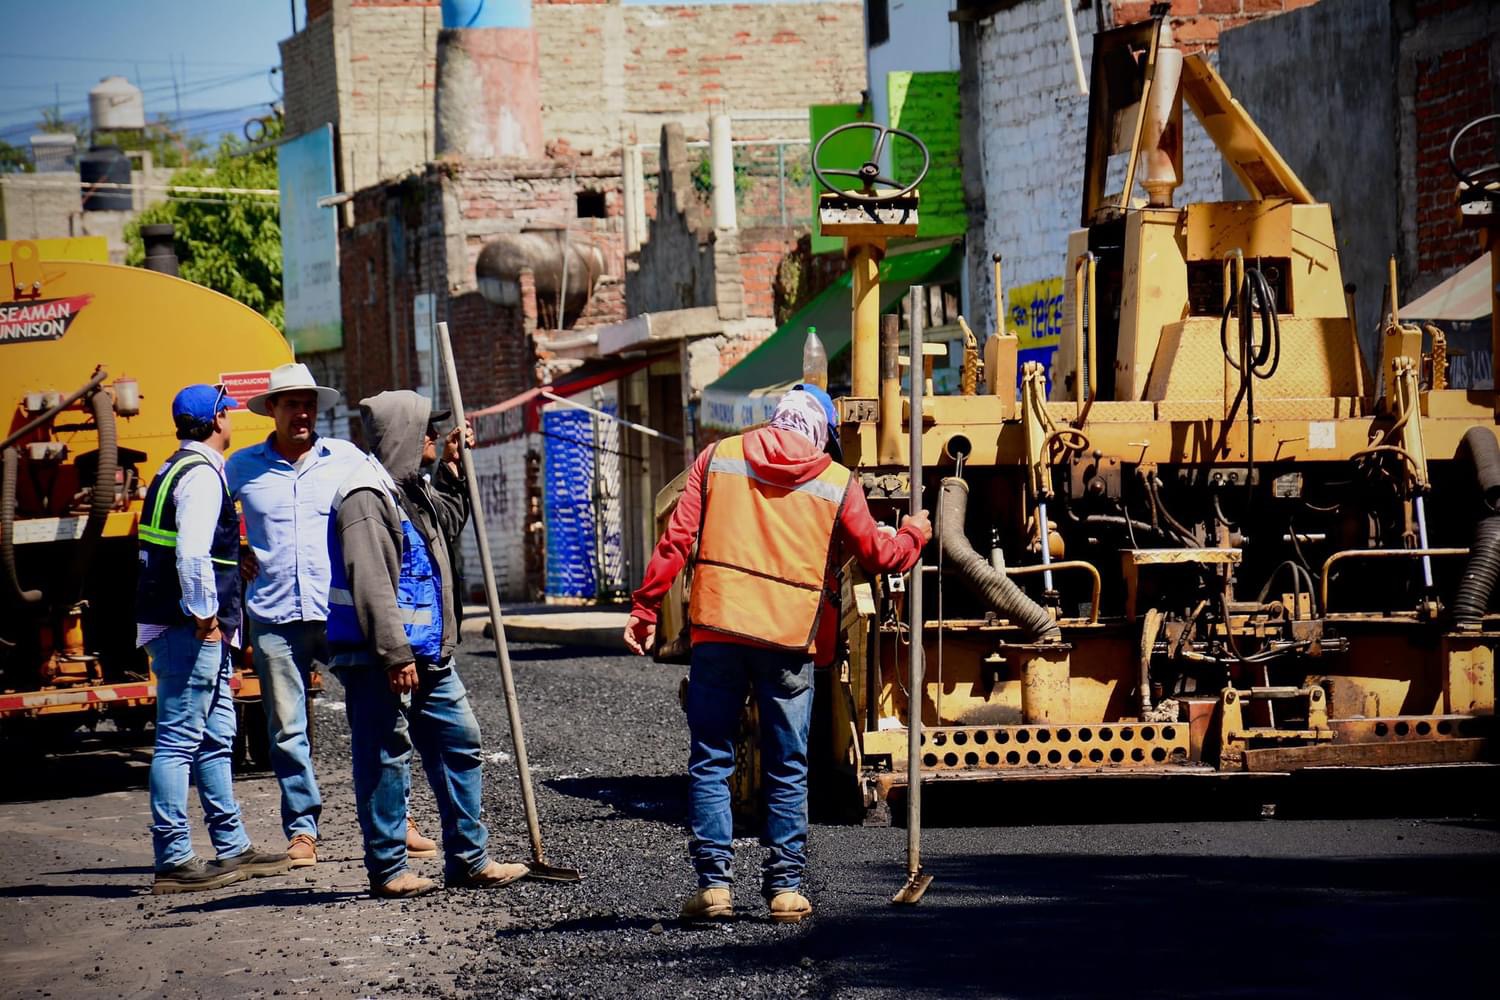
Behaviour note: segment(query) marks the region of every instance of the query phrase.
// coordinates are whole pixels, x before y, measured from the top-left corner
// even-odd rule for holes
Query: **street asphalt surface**
[[[1093,782],[1007,790],[935,787],[923,843],[933,886],[917,908],[890,905],[904,874],[905,829],[814,825],[808,891],[818,913],[800,926],[772,925],[757,894],[760,849],[751,837],[738,843],[737,919],[704,929],[682,926],[676,911],[694,884],[686,854],[686,727],[675,696],[682,669],[573,649],[532,645],[512,650],[550,861],[583,869],[578,886],[525,882],[499,891],[446,891],[403,903],[366,897],[340,690],[331,677],[317,711],[317,762],[325,800],[319,865],[198,895],[151,896],[146,778],[149,749],[103,732],[70,754],[24,761],[13,750],[0,787],[0,991],[8,997],[533,996],[622,997],[1376,997],[1491,992],[1500,930],[1496,891],[1500,862],[1494,771],[1427,771],[1293,783]],[[529,854],[497,667],[484,640],[471,636],[459,664],[486,738],[485,805],[493,856],[510,861]],[[266,774],[236,782],[247,824],[258,845],[280,848],[276,786]],[[415,767],[412,810],[424,832],[438,833],[431,792]],[[437,860],[413,862],[418,873],[440,877]]]

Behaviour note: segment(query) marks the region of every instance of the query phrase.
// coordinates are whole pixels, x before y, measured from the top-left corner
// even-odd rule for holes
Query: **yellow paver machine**
[[[36,751],[55,746],[62,733],[109,718],[131,730],[152,719],[155,688],[145,653],[135,647],[136,529],[145,490],[157,468],[178,447],[169,405],[178,388],[193,382],[221,383],[240,400],[266,387],[270,369],[291,360],[291,350],[278,330],[253,310],[213,290],[158,271],[106,264],[103,238],[0,242],[0,403],[7,407],[0,463],[0,735]],[[232,417],[236,448],[256,442],[271,430],[271,420],[237,410]],[[234,681],[238,702],[258,702],[260,688],[253,673],[240,671]],[[252,757],[265,757],[264,725],[242,725]],[[161,254],[175,264],[167,232]]]
[[[1062,340],[1050,373],[1035,361],[1017,367],[1017,340],[1000,325],[981,350],[969,336],[959,395],[903,394],[902,338],[916,339],[890,315],[881,323],[876,265],[888,239],[915,234],[919,190],[878,176],[881,145],[911,139],[870,124],[879,134],[862,189],[822,195],[821,232],[846,238],[854,279],[851,394],[840,401],[845,461],[860,475],[875,514],[890,522],[910,504],[909,455],[920,454],[921,505],[934,509],[937,539],[918,580],[866,577],[853,562],[842,568],[840,610],[848,654],[828,676],[814,736],[837,776],[820,794],[878,811],[888,792],[906,786],[913,751],[924,781],[1285,773],[1310,768],[1461,764],[1493,761],[1494,663],[1500,620],[1488,610],[1500,563],[1500,471],[1495,392],[1445,389],[1442,357],[1424,356],[1422,330],[1401,323],[1393,292],[1373,372],[1363,357],[1328,204],[1316,202],[1201,56],[1182,56],[1162,19],[1102,33],[1095,39],[1081,226],[1067,239]],[[1250,195],[1246,201],[1173,205],[1181,174],[1184,100]],[[904,667],[916,641],[925,665],[914,688]],[[746,726],[742,763],[755,763],[754,726]],[[753,769],[742,767],[736,794],[748,800]],[[907,727],[914,696],[920,703],[919,739]]]

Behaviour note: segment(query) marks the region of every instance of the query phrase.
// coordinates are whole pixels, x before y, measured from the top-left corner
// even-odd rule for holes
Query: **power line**
[[[170,93],[176,96],[190,96],[258,77],[267,70],[266,66],[258,70],[212,78],[192,84],[183,84],[179,95],[177,91],[177,84],[170,79],[163,83],[141,88],[143,97],[150,96],[163,97]],[[55,103],[47,103],[11,110],[23,112],[35,111],[40,112],[55,108],[62,112],[62,107]],[[68,114],[85,113],[89,110],[86,100],[80,103],[70,103],[67,107]],[[11,123],[0,123],[0,129],[22,125],[13,119]]]
[[[31,53],[12,53],[0,52],[0,58],[10,59],[59,62],[118,63],[126,60],[122,56],[76,56],[46,55]],[[196,60],[148,59],[130,57],[129,61],[140,64],[165,65],[186,65],[223,67],[228,66],[247,67],[261,65],[256,63],[215,60]]]

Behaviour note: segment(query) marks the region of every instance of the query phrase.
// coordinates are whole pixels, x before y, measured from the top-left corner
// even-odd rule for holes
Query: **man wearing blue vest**
[[[328,635],[333,670],[345,688],[356,802],[372,896],[407,898],[433,891],[437,884],[408,871],[405,832],[411,751],[418,748],[440,812],[447,887],[498,887],[515,881],[527,873],[525,865],[496,863],[486,852],[488,832],[481,819],[482,765],[479,728],[451,658],[458,639],[457,588],[449,554],[468,518],[468,502],[457,462],[459,428],[450,435],[429,484],[420,468],[437,457],[436,433],[429,431],[430,401],[414,392],[395,389],[360,401],[369,457],[335,492],[328,539],[330,568]]]
[[[230,443],[230,410],[239,404],[219,386],[197,384],[181,389],[171,405],[180,445],[157,472],[147,492],[138,533],[140,556],[136,607],[137,645],[147,648],[157,680],[155,749],[150,770],[151,826],[155,866],[154,893],[174,893],[217,888],[250,877],[282,874],[291,864],[287,855],[255,851],[243,826],[232,786],[231,759],[236,723],[230,684],[230,650],[240,639],[239,524],[223,473],[224,455]],[[206,863],[194,854],[186,811],[190,776],[195,780],[217,861]]]

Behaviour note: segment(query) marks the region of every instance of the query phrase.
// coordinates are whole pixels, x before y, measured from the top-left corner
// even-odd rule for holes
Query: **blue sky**
[[[263,114],[281,92],[280,77],[269,72],[279,65],[278,42],[292,33],[289,0],[0,0],[0,16],[8,29],[0,35],[0,139],[23,146],[41,118],[41,109],[58,101],[66,118],[86,115],[88,90],[106,75],[124,75],[143,90],[148,120],[162,114],[177,119],[188,132],[213,142],[225,128],[237,132],[245,119]],[[295,0],[299,27],[305,12],[304,0]]]

